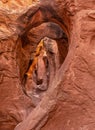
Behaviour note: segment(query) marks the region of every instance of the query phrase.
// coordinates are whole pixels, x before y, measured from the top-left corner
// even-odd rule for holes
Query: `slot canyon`
[[[0,0],[0,130],[95,130],[95,103],[95,78],[94,80],[95,72],[95,32],[95,0]]]

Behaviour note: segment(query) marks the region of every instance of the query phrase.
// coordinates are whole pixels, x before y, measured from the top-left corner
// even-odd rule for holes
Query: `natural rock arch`
[[[39,5],[38,6],[31,8],[25,13],[21,16],[18,18],[17,22],[20,23],[19,25],[18,23],[18,28],[19,36],[22,38],[26,36],[27,36],[28,32],[35,27],[36,28],[40,25],[41,27],[42,23],[47,23],[48,26],[48,23],[46,22],[53,22],[52,25],[57,25],[57,24],[61,26],[62,30],[64,30],[65,33],[62,34],[64,34],[63,37],[59,38],[59,39],[62,39],[63,38],[66,44],[67,43],[68,45],[69,37],[70,34],[68,32],[68,26],[65,24],[68,24],[63,22],[64,20],[60,18],[57,14],[53,9],[50,5],[46,6],[40,5],[40,8]],[[51,112],[51,108],[54,104],[52,102],[51,106],[50,104],[48,104],[50,106],[43,106],[46,108],[42,109],[40,106],[41,103],[42,105],[45,99],[47,100],[46,103],[44,105],[48,103],[49,101],[49,97],[47,96],[45,96],[42,100],[41,102],[27,118],[27,119],[15,128],[17,130],[24,129],[22,130],[26,129],[26,128],[27,125],[27,129],[33,129],[35,128],[37,124],[35,124],[40,122],[38,121],[42,120],[40,119],[47,115],[46,112],[47,114],[50,110]],[[27,123],[32,121],[32,118],[35,118],[35,116],[39,116],[39,117],[35,123],[32,122],[32,125],[30,122],[30,125],[28,124]],[[55,92],[52,91],[55,91],[55,87],[54,89],[51,83],[51,89],[50,87],[51,92],[48,91],[48,94],[51,95]],[[38,110],[36,109],[39,109],[39,113],[35,112]],[[48,36],[48,34],[47,34],[43,36]],[[58,38],[57,36],[55,39],[58,39]],[[54,99],[53,102],[56,102]],[[32,116],[31,118],[31,114],[33,114]],[[25,127],[25,125],[24,124],[27,124]],[[57,31],[56,28],[55,31]],[[39,37],[40,39],[42,38],[40,37]],[[52,14],[53,11],[53,16]],[[23,21],[22,23],[20,22]],[[21,27],[20,24],[22,25]],[[53,38],[52,36],[51,38]],[[60,44],[59,42],[58,44]],[[37,19],[38,18],[40,19]],[[39,115],[40,114],[42,115]]]
[[[27,52],[27,48],[24,43],[23,47],[22,45],[23,41],[23,37],[27,39],[28,42],[27,35],[29,32],[29,31],[35,27],[37,27],[43,23],[49,24],[47,23],[49,22],[53,22],[53,24],[61,25],[60,26],[62,31],[63,29],[64,31],[65,36],[63,39],[65,38],[67,44],[67,40],[69,43],[70,32],[69,34],[70,24],[69,26],[70,20],[68,14],[65,7],[66,3],[65,0],[62,6],[62,7],[64,11],[60,12],[59,13],[60,6],[59,8],[60,5],[58,2],[59,1],[53,1],[51,5],[48,0],[45,3],[44,2],[35,4],[34,6],[29,7],[25,13],[22,10],[22,14],[20,11],[20,17],[19,15],[18,17],[19,13],[18,11],[16,15],[14,12],[14,15],[9,13],[4,12],[4,14],[10,14],[9,17],[6,17],[8,23],[6,23],[10,29],[11,30],[7,36],[5,34],[5,41],[2,40],[7,48],[5,48],[6,50],[6,54],[2,53],[2,59],[1,57],[2,62],[4,59],[4,67],[8,68],[10,65],[11,63],[11,67],[7,70],[10,72],[8,76],[9,79],[5,79],[2,84],[1,87],[5,85],[6,89],[6,90],[11,90],[11,93],[8,91],[8,93],[3,93],[1,92],[4,97],[5,94],[5,98],[3,101],[4,103],[3,107],[0,108],[0,110],[3,114],[2,113],[1,117],[4,117],[4,115],[7,115],[7,118],[6,117],[5,122],[9,121],[9,116],[12,123],[10,126],[10,122],[5,125],[4,125],[2,120],[0,124],[0,127],[2,129],[9,129],[9,130],[14,128],[16,124],[20,122],[29,115],[31,116],[32,107],[32,101],[23,93],[22,89],[23,85],[21,81],[22,81],[22,78],[25,73],[26,72],[22,70],[22,75],[19,75],[22,68],[21,64],[25,67],[24,70],[26,70],[29,62],[29,52]],[[36,123],[38,124],[39,121],[42,117],[43,119],[44,114],[49,113],[53,104],[49,103],[45,108],[45,113],[43,113],[43,109],[41,112],[42,113],[41,117],[38,118]],[[47,100],[45,104],[46,106],[47,102],[52,102],[47,98],[51,97],[50,95],[54,94],[55,87],[54,89],[51,84],[51,92],[47,92],[46,97],[42,99],[44,100],[46,99]],[[14,67],[15,73],[13,76],[12,69],[13,71],[12,67]],[[7,88],[7,83],[8,83],[9,81],[11,85],[12,83],[12,88],[10,84]],[[7,51],[11,46],[12,50],[11,51]],[[7,98],[7,97],[9,94],[10,93],[10,99],[8,99]],[[7,103],[7,100],[10,103],[8,104],[5,104],[5,100]],[[7,56],[7,52],[11,53]],[[8,106],[9,104],[10,104],[10,106],[12,107],[8,108]],[[39,108],[39,104],[36,109],[34,111]],[[37,126],[36,125],[35,122],[33,127]],[[54,103],[55,105],[56,99],[56,98],[55,98]],[[57,2],[59,4],[59,6],[57,6]],[[60,79],[56,85],[60,82]],[[42,101],[41,103],[42,105],[44,101]],[[15,16],[14,18],[10,16]],[[19,129],[21,130],[21,129],[25,130],[22,128]],[[34,113],[34,117],[35,119],[35,115]],[[38,116],[40,113],[39,111]],[[62,40],[61,37],[60,40]],[[4,79],[6,77],[5,75]],[[2,108],[5,107],[5,109]],[[8,24],[11,23],[13,24]],[[47,96],[48,95],[49,93],[49,96]],[[30,125],[29,128],[30,130]],[[32,125],[31,128],[32,130]],[[62,17],[61,15],[62,13]],[[4,113],[3,111],[4,109]]]
[[[44,130],[73,130],[71,129],[78,130],[84,129],[89,130],[95,130],[95,67],[95,51],[94,53],[95,45],[94,47],[95,41],[94,35],[95,31],[95,0],[36,0],[37,2],[33,3],[28,0],[24,2],[16,0],[1,0],[0,3],[0,130],[13,130],[14,128],[17,130],[24,130],[28,129],[37,130],[39,129]],[[23,70],[27,69],[28,62],[30,58],[27,46],[26,44],[21,44],[25,42],[21,37],[31,38],[26,36],[31,29],[35,28],[43,23],[52,22],[58,24],[62,29],[68,38],[69,49],[67,57],[60,53],[61,60],[61,66],[56,75],[52,83],[44,96],[41,101],[36,108],[32,105],[32,101],[29,97],[25,95],[22,89],[23,85],[21,81],[23,76],[25,72]],[[63,45],[64,39],[59,39],[55,41],[57,41],[60,52],[63,52],[61,48]],[[24,65],[21,71],[21,63]],[[20,71],[24,72],[21,76]]]

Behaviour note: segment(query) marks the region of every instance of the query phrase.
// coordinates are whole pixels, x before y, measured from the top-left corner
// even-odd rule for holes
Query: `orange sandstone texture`
[[[1,0],[0,3],[0,130],[66,130],[95,130],[95,67],[95,4],[95,0],[41,0],[37,1],[27,0]],[[36,72],[33,68],[33,78],[28,83],[26,75],[31,65],[33,59],[34,60],[35,51],[39,42],[44,38],[45,44],[45,48],[47,59],[44,59],[44,55],[40,55],[38,58],[38,64],[36,67]],[[43,90],[42,87],[44,84],[48,83],[47,88]],[[37,80],[38,76],[42,81],[39,83]],[[26,89],[29,84],[29,88],[33,88],[28,90]],[[41,78],[39,74],[44,74]],[[41,71],[42,67],[44,69]]]

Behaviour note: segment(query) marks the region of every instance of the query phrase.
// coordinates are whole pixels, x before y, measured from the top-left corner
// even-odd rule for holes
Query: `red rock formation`
[[[94,68],[95,70],[95,54],[94,50],[95,46],[94,44],[95,40],[94,36],[95,16],[95,1],[93,0],[54,0],[53,1],[47,0],[40,0],[33,3],[28,0],[26,2],[18,0],[1,0],[0,3],[0,130],[39,130],[95,130],[95,108],[94,101],[95,89],[94,85],[95,81],[94,77],[95,75]],[[44,54],[41,52],[38,59],[36,67],[33,71],[33,79],[30,79],[28,83],[26,82],[27,80],[26,74],[30,66],[33,62],[36,48],[41,39],[44,39],[45,44],[43,50],[45,51],[46,59],[44,59]],[[42,85],[47,86],[43,92]],[[29,91],[25,88],[29,85]],[[42,80],[39,85],[39,79]]]

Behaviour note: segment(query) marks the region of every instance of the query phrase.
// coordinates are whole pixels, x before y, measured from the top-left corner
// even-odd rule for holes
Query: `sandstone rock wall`
[[[54,1],[46,0],[33,1],[25,0],[22,1],[18,0],[1,0],[0,3],[0,130],[54,130],[95,130],[95,103],[94,105],[95,97],[95,44],[94,46],[95,38],[94,34],[95,30],[95,0],[52,0]],[[33,72],[33,79],[30,78],[28,82],[27,81],[26,73],[33,62],[36,48],[39,43],[41,39],[44,39],[45,44],[43,49],[46,53],[45,58],[47,55],[46,61],[44,61],[44,56],[42,50],[38,57],[38,60],[35,68]],[[42,74],[40,86],[36,79],[41,76]],[[42,88],[43,83],[48,85],[44,91]],[[48,62],[48,67],[46,66]]]

